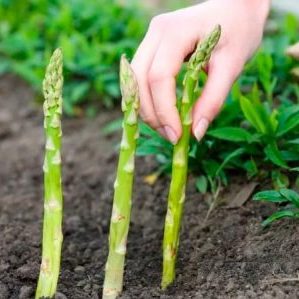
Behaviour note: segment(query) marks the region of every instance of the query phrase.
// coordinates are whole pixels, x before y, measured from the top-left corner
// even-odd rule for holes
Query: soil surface
[[[299,270],[299,222],[287,220],[279,222],[268,229],[261,229],[260,222],[274,210],[274,206],[249,201],[239,209],[227,209],[226,205],[217,208],[211,215],[204,229],[201,225],[208,210],[207,202],[195,190],[193,177],[189,180],[175,284],[164,293],[159,287],[161,275],[161,245],[169,177],[160,178],[152,187],[144,182],[144,176],[152,172],[154,164],[153,159],[137,159],[137,174],[135,186],[131,227],[129,237],[124,289],[121,298],[161,298],[165,299],[210,298],[299,298],[299,282],[296,275]],[[43,193],[42,188],[43,177],[42,173],[43,145],[42,108],[34,104],[32,92],[24,83],[12,77],[2,77],[0,81],[0,284],[0,299],[33,298],[39,270],[42,220]],[[107,256],[107,238],[111,208],[113,184],[117,160],[115,146],[119,139],[118,135],[106,137],[100,132],[103,125],[120,115],[115,112],[104,112],[95,119],[63,119],[63,160],[64,164],[63,175],[65,204],[63,252],[57,299],[96,299],[101,297],[105,261]],[[246,178],[240,177],[241,184],[233,184],[223,196],[231,201],[246,182]]]

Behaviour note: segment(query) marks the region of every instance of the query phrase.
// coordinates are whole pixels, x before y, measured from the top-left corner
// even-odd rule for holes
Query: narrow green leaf
[[[198,148],[198,144],[196,143],[194,143],[190,145],[189,156],[190,157],[196,159],[196,155]]]
[[[79,83],[81,82],[77,82],[73,84],[68,85],[67,91],[69,94],[70,99],[73,104],[77,104],[84,101],[84,97],[88,94],[89,91],[91,86],[89,82],[85,82]]]
[[[276,190],[281,190],[279,189],[287,188],[289,185],[289,180],[288,176],[283,173],[280,171],[275,170],[271,172],[272,181],[273,185]]]
[[[257,193],[253,196],[253,200],[258,201],[264,201],[273,202],[277,203],[288,202],[288,199],[283,196],[279,191],[271,190],[267,190],[269,191],[262,191]]]
[[[244,163],[244,167],[247,173],[247,175],[250,179],[251,178],[258,174],[258,169],[256,164],[253,158],[251,158],[251,159],[247,161]]]
[[[299,111],[299,105],[297,104],[298,105],[287,106],[283,106],[279,108],[279,125],[283,127],[286,121],[291,117],[295,115],[298,115]]]
[[[202,175],[199,177],[198,177],[195,184],[197,189],[200,193],[205,194],[207,191],[208,184],[208,180],[207,180],[206,176]]]
[[[225,127],[216,129],[212,130],[207,131],[207,135],[223,140],[225,140],[235,142],[247,142],[250,140],[251,136],[245,129],[234,127]]]
[[[171,153],[172,147],[172,146],[170,142],[166,140],[161,137],[157,138],[146,138],[140,137],[140,139],[138,141],[138,147],[142,146],[143,147],[147,147],[147,146],[151,147],[155,147],[160,150],[160,152],[170,151]]]
[[[202,161],[203,167],[203,168],[205,172],[208,176],[209,177],[214,178],[216,175],[217,170],[220,166],[220,164],[216,161],[211,159],[207,159]]]
[[[265,120],[261,119],[261,118],[258,112],[257,108],[250,100],[243,96],[242,98],[241,96],[240,102],[241,108],[245,117],[249,122],[251,125],[255,127],[257,131],[263,134],[267,133],[267,129],[265,125]]]
[[[275,110],[273,110],[269,117],[269,123],[271,130],[272,133],[276,132],[279,124],[277,118],[278,112],[275,108]]]
[[[295,138],[297,139],[290,140],[286,142],[287,145],[291,144],[292,145],[299,145],[299,138]]]
[[[285,211],[280,211],[276,212],[269,217],[264,221],[262,222],[262,226],[266,227],[267,226],[271,224],[273,222],[279,220],[279,219],[288,217],[289,218],[298,218],[299,214],[294,211],[290,210],[283,210]]]
[[[285,161],[284,161],[282,156],[276,144],[277,143],[269,143],[264,150],[265,153],[268,159],[276,165],[281,167],[284,168],[288,168],[288,166]]]
[[[141,122],[139,126],[140,132],[140,134],[153,137],[159,137],[160,135],[154,130],[149,126],[146,124],[142,122]]]
[[[236,150],[231,153],[227,156],[219,167],[216,172],[216,176],[218,176],[221,170],[233,159],[241,155],[245,152],[245,149],[244,148],[240,148]]]
[[[121,130],[122,126],[122,122],[123,120],[121,117],[110,122],[102,128],[102,133],[106,136]]]
[[[282,136],[291,131],[299,126],[299,113],[295,115],[294,115],[288,119],[285,123],[281,124],[277,133],[277,136]]]
[[[290,150],[286,151],[280,151],[281,153],[282,159],[285,161],[299,161],[299,152],[295,150]]]
[[[146,146],[138,146],[136,150],[136,155],[139,156],[156,155],[160,153],[161,151],[161,149],[155,146],[152,146],[148,145]]]
[[[282,189],[278,192],[280,192],[280,194],[286,198],[291,202],[298,208],[299,208],[299,194],[293,190],[289,189]]]

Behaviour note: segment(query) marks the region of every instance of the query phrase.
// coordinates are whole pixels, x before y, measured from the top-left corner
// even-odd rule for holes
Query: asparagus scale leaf
[[[115,298],[121,293],[123,285],[123,279],[127,238],[130,221],[131,205],[132,189],[134,173],[134,161],[136,148],[136,144],[138,137],[138,126],[137,117],[139,105],[138,86],[135,76],[131,67],[125,56],[122,56],[120,66],[120,82],[122,97],[122,109],[124,116],[122,125],[123,129],[116,179],[114,185],[114,195],[111,220],[110,224],[109,245],[109,253],[106,265],[106,270],[103,291],[103,299],[111,299]]]
[[[190,136],[190,132],[192,120],[191,115],[194,102],[196,99],[195,95],[198,87],[198,80],[200,71],[206,66],[210,58],[212,52],[219,40],[222,28],[218,25],[205,40],[199,43],[195,51],[188,62],[187,69],[183,82],[184,90],[182,100],[179,111],[183,129],[182,136],[179,141],[174,147],[172,166],[172,177],[168,199],[168,205],[164,230],[163,253],[163,273],[161,286],[164,290],[168,285],[172,283],[175,277],[175,265],[179,243],[179,236],[183,207],[185,199],[185,192],[187,175],[188,161],[188,155]]]
[[[62,70],[63,66],[62,53],[60,49],[56,49],[52,56],[48,65],[43,83],[43,91],[45,99],[44,104],[44,127],[46,139],[45,150],[45,155],[43,168],[44,176],[44,208],[43,229],[42,252],[42,258],[36,294],[36,298],[51,298],[55,295],[60,270],[61,250],[63,237],[62,232],[62,220],[63,200],[61,178],[61,141],[62,133],[61,126],[62,104],[62,97],[63,77]]]

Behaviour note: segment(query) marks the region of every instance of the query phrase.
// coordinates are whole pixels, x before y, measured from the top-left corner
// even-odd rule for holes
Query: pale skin
[[[220,24],[222,28],[221,38],[212,56],[207,68],[208,78],[201,95],[194,106],[192,118],[192,132],[199,142],[207,130],[210,124],[219,112],[234,82],[242,71],[245,64],[258,47],[262,39],[264,26],[270,9],[271,0],[209,0],[204,3],[154,17],[143,40],[136,52],[132,62],[132,66],[136,74],[140,92],[140,114],[143,120],[172,143],[176,144],[182,134],[182,127],[176,105],[176,76],[179,72],[184,61],[193,51],[197,43],[211,31],[216,24]]]

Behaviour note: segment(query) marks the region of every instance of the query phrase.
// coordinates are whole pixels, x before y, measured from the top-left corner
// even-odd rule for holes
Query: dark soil
[[[131,228],[129,236],[124,291],[121,298],[269,298],[299,298],[299,281],[284,280],[296,278],[299,270],[299,227],[296,221],[282,221],[265,230],[261,229],[260,222],[274,210],[274,206],[248,201],[242,208],[229,210],[224,206],[217,208],[211,215],[205,228],[200,226],[208,210],[207,202],[195,191],[191,177],[188,189],[175,284],[167,292],[162,292],[159,287],[161,275],[161,248],[165,210],[169,178],[162,178],[152,187],[143,182],[143,178],[153,170],[152,159],[138,159]],[[0,293],[0,299],[33,298],[39,270],[42,220],[42,177],[43,144],[42,109],[32,101],[32,93],[23,83],[11,77],[3,77],[0,82]],[[63,258],[57,298],[81,299],[100,298],[107,252],[107,242],[114,176],[117,160],[114,147],[120,136],[105,137],[101,132],[102,125],[119,116],[114,112],[104,112],[95,119],[65,119],[63,123],[64,134],[63,149],[63,174],[65,205]],[[226,193],[226,198],[232,198],[243,185],[235,184]]]

